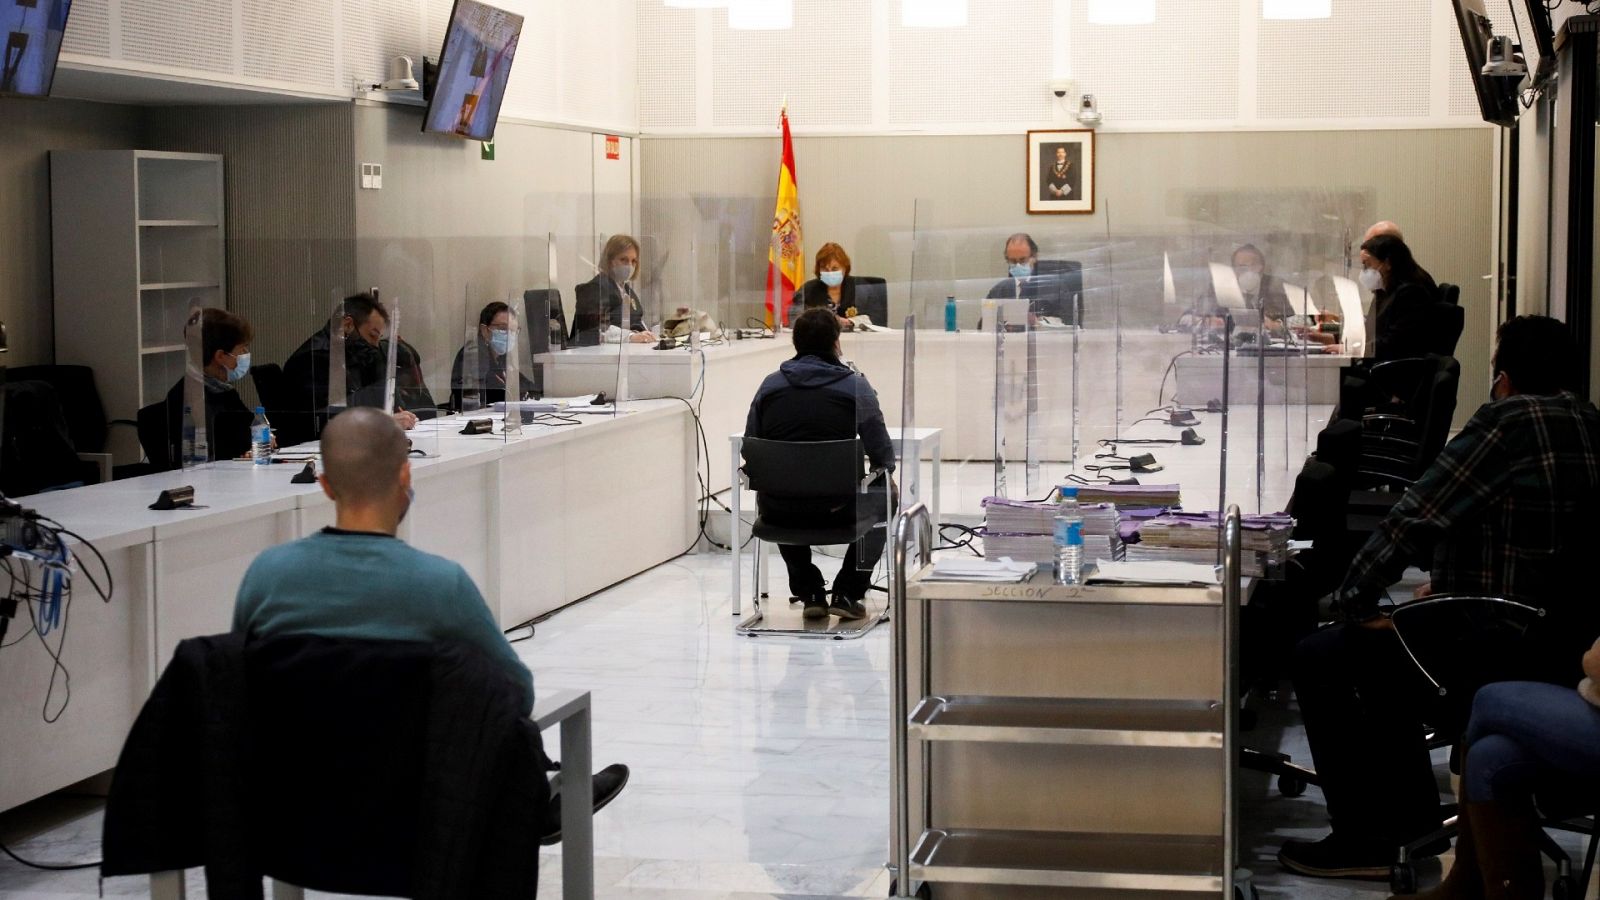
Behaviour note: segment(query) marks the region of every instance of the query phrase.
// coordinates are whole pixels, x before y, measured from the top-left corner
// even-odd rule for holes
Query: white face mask
[[[1359,276],[1359,282],[1361,286],[1370,292],[1375,292],[1379,290],[1383,287],[1383,280],[1381,275],[1376,269],[1364,268]]]
[[[828,270],[820,272],[820,279],[825,286],[832,287],[836,287],[841,286],[844,279],[845,273],[841,270]]]
[[[1255,294],[1260,290],[1262,279],[1261,273],[1249,269],[1237,274],[1238,285],[1241,291],[1246,294]]]
[[[635,270],[633,265],[620,263],[611,266],[611,274],[615,281],[622,283],[627,282],[633,275]]]

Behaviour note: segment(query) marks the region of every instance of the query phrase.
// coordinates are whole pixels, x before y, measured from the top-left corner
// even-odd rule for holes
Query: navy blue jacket
[[[851,370],[836,358],[805,355],[782,362],[779,371],[765,378],[751,404],[745,430],[745,436],[779,441],[808,442],[851,439],[859,436],[874,467],[894,469],[895,456],[878,398],[865,376]]]

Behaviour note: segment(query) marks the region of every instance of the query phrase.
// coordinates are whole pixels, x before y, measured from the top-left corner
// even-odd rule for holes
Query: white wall
[[[400,54],[415,58],[419,79],[422,56],[438,56],[453,2],[445,0],[75,0],[64,41],[62,63],[67,68],[101,69],[334,98],[350,98],[357,83],[371,84],[385,79],[389,59]],[[495,0],[494,4],[526,16],[502,112],[503,119],[552,122],[631,132],[637,128],[633,0],[591,0],[580,5],[560,0]]]
[[[651,133],[771,133],[785,96],[796,131],[809,133],[983,133],[1069,125],[1076,97],[1058,102],[1047,88],[1053,79],[1068,78],[1098,99],[1108,130],[1183,130],[1474,125],[1479,117],[1450,0],[1337,0],[1327,21],[1262,21],[1259,0],[1156,0],[1156,22],[1146,26],[1102,26],[1087,22],[1087,0],[968,0],[968,25],[958,29],[907,28],[901,25],[901,0],[794,0],[794,28],[781,31],[740,31],[727,28],[727,11],[666,8],[661,0],[637,0],[641,127]],[[1497,30],[1511,34],[1508,0],[1486,0]]]

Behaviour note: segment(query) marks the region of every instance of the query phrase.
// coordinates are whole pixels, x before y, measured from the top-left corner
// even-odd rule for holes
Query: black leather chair
[[[847,544],[865,540],[874,529],[880,532],[873,540],[886,540],[894,496],[888,486],[886,469],[868,466],[860,439],[813,442],[786,442],[747,437],[742,440],[742,480],[756,495],[758,516],[751,529],[755,545],[756,572],[755,611],[737,629],[744,634],[777,633],[815,636],[815,630],[756,628],[764,617],[759,588],[763,554],[760,543],[815,546]],[[884,616],[868,616],[865,627],[849,636],[864,634]],[[840,633],[823,631],[821,636],[838,637]]]
[[[1402,489],[1414,483],[1438,455],[1447,439],[1454,412],[1460,376],[1460,364],[1451,357],[1428,357],[1415,360],[1398,360],[1377,365],[1372,370],[1372,377],[1383,393],[1401,398],[1402,406],[1392,411],[1370,413],[1362,417],[1362,457],[1358,472],[1356,487]]]
[[[869,317],[873,325],[881,327],[892,327],[888,321],[888,308],[886,278],[872,276],[858,276],[856,285],[855,302],[858,312]]]
[[[546,758],[536,722],[521,715],[511,678],[466,645],[288,636],[248,642],[227,635],[184,641],[141,713],[123,749],[107,800],[104,847],[105,874],[159,874],[204,864],[213,896],[259,895],[261,875],[275,879],[273,897],[303,895],[297,888],[344,894],[396,896],[532,896],[538,869],[537,847],[550,799]]]
[[[80,458],[71,437],[62,402],[53,386],[45,381],[8,380],[0,389],[4,391],[3,420],[0,424],[0,493],[13,497],[99,482],[100,465]]]
[[[1438,691],[1440,699],[1438,738],[1433,745],[1454,745],[1466,725],[1473,695],[1479,688],[1496,681],[1526,679],[1527,672],[1545,669],[1537,644],[1528,637],[1540,629],[1546,610],[1496,597],[1432,596],[1398,605],[1390,615],[1394,628],[1410,657]],[[1574,800],[1591,812],[1600,802],[1596,797],[1575,798],[1571,789],[1555,794],[1541,793],[1537,799],[1543,829],[1570,831],[1590,837],[1580,879],[1573,876],[1571,857],[1542,830],[1539,843],[1542,852],[1557,865],[1557,877],[1552,886],[1552,897],[1573,900],[1585,897],[1600,838],[1595,815],[1574,815]],[[1391,870],[1391,886],[1397,893],[1414,894],[1418,883],[1411,857],[1421,847],[1458,834],[1458,804],[1446,804],[1443,808],[1446,818],[1441,828],[1404,846]]]
[[[139,409],[137,416],[137,428],[140,444],[143,450],[149,470],[153,472],[165,472],[181,467],[181,448],[173,444],[166,403],[158,402]]]

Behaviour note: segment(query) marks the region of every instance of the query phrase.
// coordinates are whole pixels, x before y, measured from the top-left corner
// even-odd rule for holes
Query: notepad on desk
[[[995,583],[1018,583],[1032,576],[1038,566],[1033,563],[1015,561],[1008,557],[997,559],[956,558],[936,560],[930,572],[924,576],[924,581],[977,581]]]

